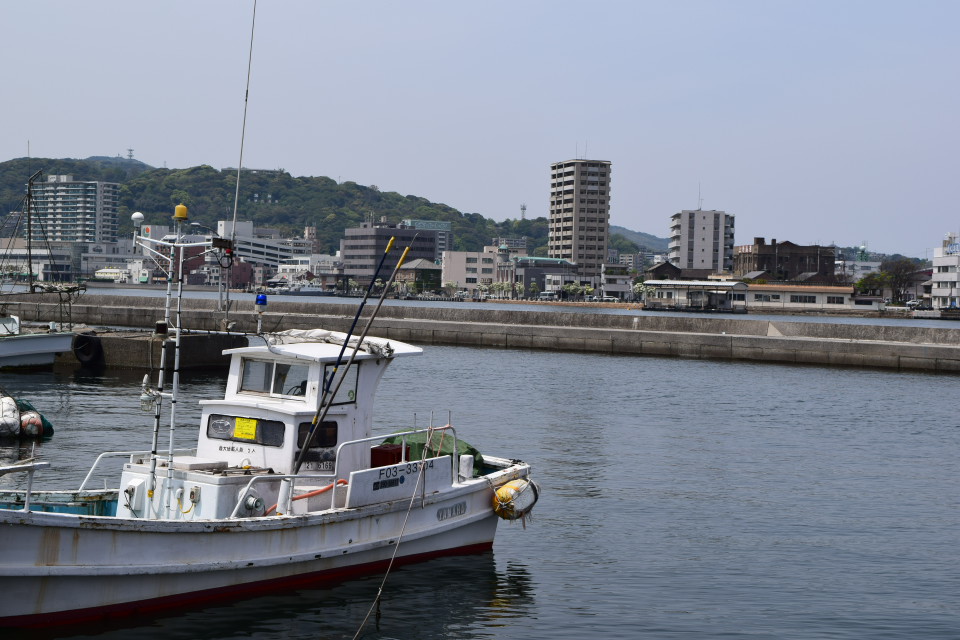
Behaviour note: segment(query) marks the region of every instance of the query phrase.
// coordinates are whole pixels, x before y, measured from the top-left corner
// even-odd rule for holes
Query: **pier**
[[[701,316],[682,316],[573,313],[539,307],[533,310],[481,309],[437,305],[425,307],[384,305],[373,324],[372,334],[413,343],[589,352],[862,367],[960,373],[960,329],[880,325],[776,321],[748,317],[724,318]],[[95,327],[131,327],[143,330],[138,339],[125,332],[101,335],[107,366],[144,366],[148,352],[106,344],[111,340],[138,340],[150,345],[149,332],[163,314],[163,297],[94,295],[86,295],[72,305],[73,321]],[[263,331],[321,328],[347,332],[356,312],[356,303],[271,302],[262,316]],[[217,366],[220,349],[243,345],[241,334],[255,332],[258,320],[252,297],[234,301],[228,334],[190,335],[193,345],[185,352],[183,366]],[[222,332],[224,316],[213,299],[184,298],[182,311],[183,327],[196,332]],[[56,300],[20,304],[15,310],[25,321],[47,321],[55,310]],[[367,318],[373,309],[372,302],[363,313]]]

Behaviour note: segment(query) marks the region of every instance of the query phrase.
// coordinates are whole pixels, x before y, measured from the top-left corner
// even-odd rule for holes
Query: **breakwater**
[[[750,318],[721,318],[701,315],[685,316],[575,313],[539,308],[531,310],[480,309],[441,305],[427,307],[391,305],[382,307],[373,325],[372,334],[413,343],[553,350],[866,367],[958,373],[960,369],[960,329],[860,324],[843,324],[779,321]],[[95,327],[112,326],[150,328],[163,316],[163,297],[85,295],[72,305],[73,320]],[[348,331],[356,310],[356,302],[349,304],[298,302],[271,302],[261,318],[264,331],[315,328]],[[207,331],[223,331],[223,313],[217,310],[217,300],[185,297],[182,308],[183,328]],[[258,316],[251,297],[235,302],[229,317],[231,332],[254,332]],[[18,313],[25,320],[45,321],[55,316],[56,298],[34,303],[35,295],[6,310]],[[363,317],[370,315],[374,304],[368,304]]]

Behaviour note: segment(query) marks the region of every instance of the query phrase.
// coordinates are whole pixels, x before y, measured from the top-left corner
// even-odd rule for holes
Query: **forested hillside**
[[[452,223],[456,250],[479,250],[497,236],[528,237],[528,251],[536,255],[546,255],[547,222],[545,218],[496,222],[475,213],[463,213],[451,207],[416,196],[380,191],[374,186],[363,186],[351,181],[340,183],[326,177],[294,177],[282,170],[261,172],[244,171],[240,178],[240,193],[237,220],[252,220],[256,226],[277,228],[286,234],[302,236],[304,226],[316,226],[324,252],[336,252],[345,228],[357,226],[369,216],[395,223],[407,218],[448,221]],[[153,168],[138,161],[124,158],[95,157],[83,160],[63,159],[21,158],[0,163],[0,204],[5,212],[17,210],[24,194],[26,180],[34,171],[43,169],[45,175],[68,174],[79,180],[95,180],[121,183],[120,226],[122,234],[132,231],[129,216],[134,211],[143,212],[148,222],[162,223],[170,218],[176,205],[182,203],[189,207],[191,221],[214,227],[217,220],[232,219],[237,176],[235,171],[222,171],[206,165],[184,169]],[[635,250],[633,242],[621,237],[612,239],[612,244],[623,250]]]

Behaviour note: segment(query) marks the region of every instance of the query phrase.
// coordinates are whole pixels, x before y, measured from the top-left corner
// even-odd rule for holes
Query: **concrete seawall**
[[[881,325],[771,321],[745,317],[732,319],[699,315],[683,316],[574,313],[552,310],[471,309],[447,306],[414,307],[385,305],[373,325],[372,334],[419,344],[435,344],[544,349],[714,359],[728,359],[960,373],[960,329]],[[86,295],[72,306],[74,320],[94,327],[113,326],[150,328],[163,317],[163,297]],[[340,331],[349,330],[357,304],[325,304],[271,301],[263,317],[263,330],[322,328]],[[183,299],[183,328],[212,331],[221,330],[222,313],[216,311],[216,299]],[[251,295],[235,302],[230,317],[235,332],[253,332],[257,319]],[[56,299],[7,307],[25,320],[48,320],[54,316]],[[370,302],[363,316],[368,317],[374,305]]]

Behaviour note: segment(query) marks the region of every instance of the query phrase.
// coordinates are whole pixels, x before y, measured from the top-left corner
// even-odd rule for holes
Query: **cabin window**
[[[309,448],[302,458],[304,462],[317,463],[317,470],[333,470],[336,457],[336,450],[338,425],[337,421],[323,421],[317,426]],[[310,430],[312,422],[303,422],[298,425],[297,451],[299,456]]]
[[[348,368],[343,364],[338,370],[334,365],[327,365],[324,369],[324,385],[322,390],[322,397],[325,397],[327,390],[331,392],[337,388],[336,394],[331,403],[332,405],[349,404],[356,402],[358,372],[360,364],[355,364]]]
[[[338,422],[334,421],[323,421],[318,425],[310,448],[324,448],[335,447],[337,443]],[[297,444],[298,448],[302,448],[310,429],[312,422],[301,422],[298,427],[298,440]]]
[[[301,396],[305,395],[308,378],[309,366],[301,364],[283,364],[277,363],[274,369],[273,388],[273,393],[284,395],[288,395]]]
[[[288,364],[244,359],[243,364],[240,388],[241,392],[286,396],[297,396],[301,397],[305,396],[308,379],[309,365],[301,364]]]
[[[207,428],[207,436],[212,439],[228,440],[266,445],[278,447],[283,445],[285,426],[283,422],[272,420],[267,420],[220,414],[211,414],[208,419]]]

